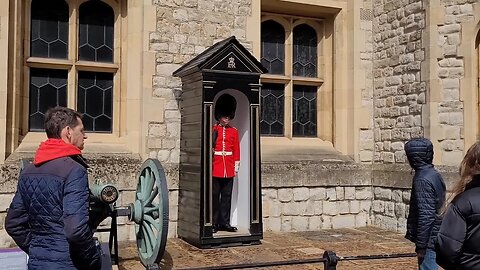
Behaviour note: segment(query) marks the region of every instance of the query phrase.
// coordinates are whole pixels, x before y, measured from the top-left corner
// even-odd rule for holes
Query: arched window
[[[64,0],[57,0],[47,1],[33,0],[31,7],[31,56],[36,57],[57,58],[66,59],[68,51],[68,30],[69,8],[67,4]]]
[[[262,65],[268,69],[268,73],[275,74],[284,74],[285,66],[285,31],[283,27],[278,23],[272,20],[269,20],[262,23],[261,28],[261,49],[262,47],[261,56],[261,61]]]
[[[67,106],[73,108],[82,113],[85,130],[89,132],[111,133],[113,129],[114,78],[119,73],[115,58],[114,43],[115,37],[115,13],[113,8],[103,1],[86,1],[79,5],[80,1],[52,0],[32,0],[30,9],[31,13],[29,57],[27,61],[29,76],[29,108],[28,131],[43,131],[44,114],[48,108],[56,106]],[[78,35],[68,35],[74,32]]]
[[[293,76],[312,77],[317,77],[317,34],[315,30],[311,27],[306,24],[302,24],[295,27],[293,31]]]
[[[317,119],[329,121],[331,113],[325,109],[321,101],[317,97],[324,80],[319,77],[319,59],[318,46],[319,32],[322,28],[322,21],[292,16],[277,16],[268,14],[262,24],[262,53],[261,57],[262,63],[270,72],[262,75],[261,110],[260,128],[262,136],[309,137],[320,137],[327,140],[332,140],[329,136],[331,130],[320,130]],[[319,116],[318,110],[328,112]],[[268,19],[271,17],[276,19]]]

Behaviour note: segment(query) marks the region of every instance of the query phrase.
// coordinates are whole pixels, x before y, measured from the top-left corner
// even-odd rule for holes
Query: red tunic
[[[213,131],[217,130],[217,137],[216,142],[214,147],[213,164],[213,172],[211,176],[221,178],[229,178],[235,176],[235,162],[240,160],[240,155],[239,138],[238,131],[235,127],[227,126],[225,127],[218,124],[213,127]]]

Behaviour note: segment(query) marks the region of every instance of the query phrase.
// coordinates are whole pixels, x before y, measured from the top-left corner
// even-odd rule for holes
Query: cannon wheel
[[[158,159],[147,159],[142,165],[138,177],[138,182],[136,190],[135,203],[130,205],[131,212],[130,219],[136,223],[135,228],[138,253],[142,263],[146,267],[159,263],[163,256],[165,249],[167,239],[169,216],[169,209],[168,190],[164,170]]]

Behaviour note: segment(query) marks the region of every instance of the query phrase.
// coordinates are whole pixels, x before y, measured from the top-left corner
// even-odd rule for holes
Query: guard
[[[228,94],[223,94],[218,98],[215,108],[215,118],[217,122],[213,127],[213,151],[212,174],[212,184],[213,188],[212,192],[213,224],[212,232],[222,231],[233,232],[237,231],[237,228],[230,225],[230,215],[232,191],[234,179],[238,172],[240,161],[240,151],[238,130],[234,127],[230,125],[230,121],[234,119],[236,107],[236,101],[234,97]]]

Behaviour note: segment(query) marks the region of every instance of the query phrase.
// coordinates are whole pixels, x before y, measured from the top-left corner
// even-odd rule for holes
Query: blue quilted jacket
[[[409,162],[411,166],[415,171],[413,179],[407,223],[407,227],[406,238],[412,241],[416,246],[416,250],[428,249],[434,249],[436,239],[442,220],[439,212],[444,203],[445,197],[446,187],[442,177],[432,164],[433,158],[433,144],[427,139],[422,138],[411,140],[405,144],[405,151]]]
[[[32,164],[25,167],[20,174],[17,190],[7,214],[5,225],[6,230],[20,248],[29,255],[28,269],[56,270],[71,269],[101,269],[101,258],[100,253],[94,242],[93,233],[89,225],[88,201],[89,193],[86,165],[80,156],[73,156],[54,159],[36,166]]]

